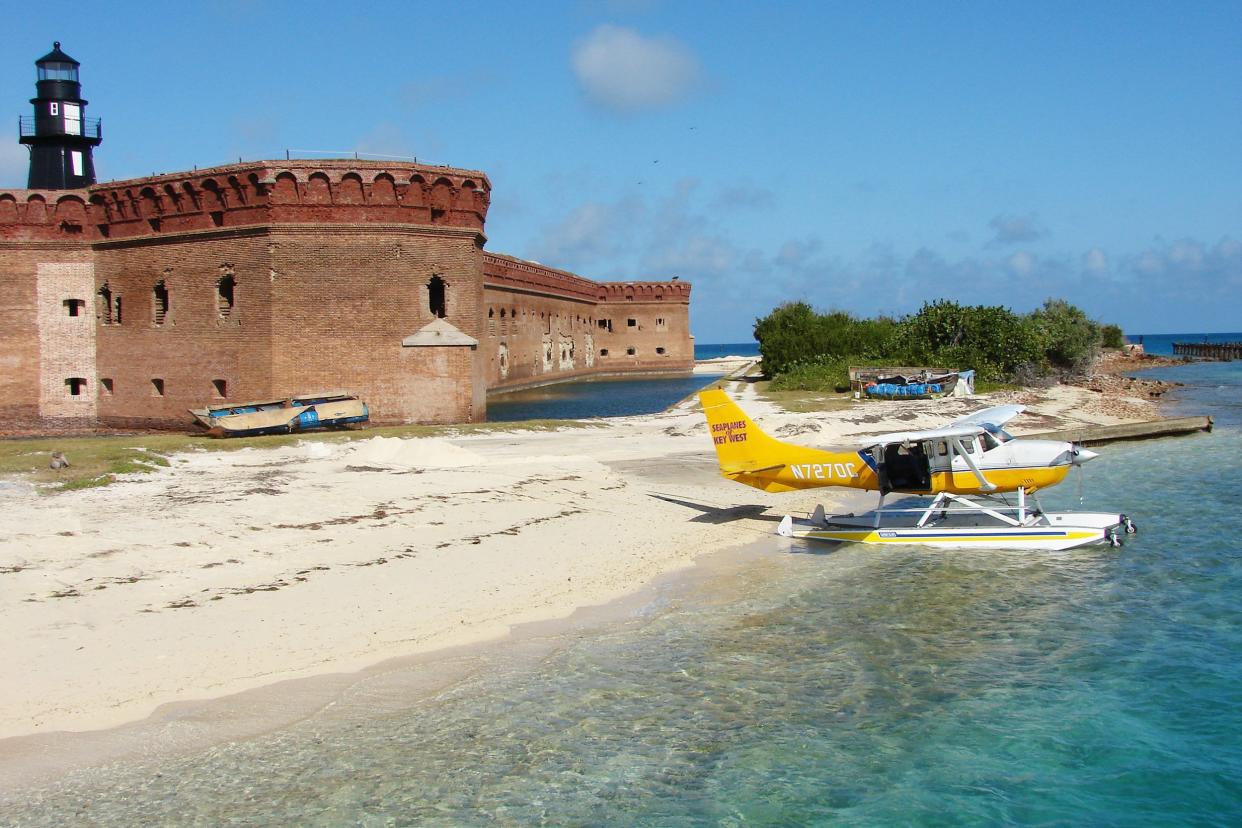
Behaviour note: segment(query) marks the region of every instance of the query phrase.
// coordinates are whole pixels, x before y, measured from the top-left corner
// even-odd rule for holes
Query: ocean
[[[333,705],[293,726],[174,758],[157,757],[80,772],[57,784],[0,799],[0,825],[499,825],[618,826],[969,825],[1162,826],[1242,824],[1242,385],[1242,363],[1202,363],[1152,372],[1183,384],[1171,404],[1177,413],[1212,414],[1218,425],[1212,434],[1106,446],[1075,480],[1043,495],[1047,506],[1127,511],[1140,527],[1123,548],[1033,553],[789,545],[776,537],[706,562],[692,578],[661,583],[612,620],[553,627],[483,656],[436,692],[405,693],[401,674],[387,673],[359,683]]]

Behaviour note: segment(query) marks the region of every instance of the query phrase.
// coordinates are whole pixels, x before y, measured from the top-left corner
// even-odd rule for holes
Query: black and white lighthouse
[[[30,100],[34,107],[34,116],[19,118],[19,141],[30,147],[29,189],[69,189],[85,187],[96,182],[91,149],[101,143],[101,120],[85,118],[87,101],[82,99],[78,73],[79,63],[60,49],[60,43],[56,42],[52,51],[35,62],[37,69],[37,97]]]

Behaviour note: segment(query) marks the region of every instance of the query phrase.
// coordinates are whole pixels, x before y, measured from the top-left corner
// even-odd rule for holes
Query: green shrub
[[[1104,348],[1122,348],[1126,344],[1124,335],[1120,326],[1113,324],[1107,324],[1100,327],[1101,335],[1101,343]]]
[[[1046,357],[1051,366],[1065,373],[1078,374],[1085,372],[1097,355],[1102,341],[1100,327],[1086,316],[1082,310],[1061,299],[1048,299],[1042,307],[1031,314],[1030,318],[1042,341]]]
[[[773,377],[776,390],[825,390],[848,385],[848,366],[881,364],[975,369],[981,382],[1040,384],[1053,372],[1076,373],[1086,370],[1102,342],[1102,330],[1079,309],[1063,300],[1049,300],[1038,310],[1023,317],[1002,306],[966,306],[945,299],[927,303],[916,313],[898,320],[889,318],[859,319],[844,311],[817,312],[806,302],[785,303],[754,324],[765,371]]]

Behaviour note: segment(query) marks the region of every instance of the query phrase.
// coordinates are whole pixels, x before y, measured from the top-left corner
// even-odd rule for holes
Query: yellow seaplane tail
[[[718,459],[721,473],[725,478],[769,492],[782,492],[827,486],[875,489],[878,484],[874,471],[858,451],[829,451],[788,444],[763,432],[722,390],[712,389],[699,394]]]

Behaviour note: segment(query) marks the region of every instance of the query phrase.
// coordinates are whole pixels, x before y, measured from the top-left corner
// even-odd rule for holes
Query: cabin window
[[[961,441],[962,445],[967,453],[973,454],[975,451],[975,442],[973,438],[966,438]]]
[[[114,392],[113,383],[113,378],[100,378],[100,396],[112,396]]]
[[[165,395],[165,381],[161,378],[154,378],[151,380],[152,388],[152,395],[162,397]]]
[[[163,325],[169,308],[169,292],[164,281],[160,280],[154,285],[152,293],[153,301],[153,321],[155,325]]]
[[[634,347],[628,347],[626,351],[627,355],[628,355],[632,356],[636,354],[636,348]]]
[[[223,399],[227,397],[227,381],[224,379],[214,379],[212,382],[213,389],[215,397]]]
[[[65,383],[69,393],[72,396],[80,396],[84,393],[86,385],[86,378],[73,377],[65,379]]]
[[[68,316],[79,317],[83,315],[85,307],[85,301],[78,299],[67,299],[62,301]]]
[[[936,454],[942,457],[947,456],[948,452],[948,447],[946,441],[939,441],[936,445]]]
[[[637,327],[637,320],[634,318],[628,318],[627,321],[627,327]]]
[[[235,277],[230,273],[221,277],[217,283],[217,308],[220,318],[225,319],[229,318],[234,307],[235,302],[236,284]]]
[[[666,353],[666,349],[663,347],[657,347],[656,349],[656,353],[660,355],[664,355]]]
[[[440,276],[434,275],[427,284],[429,301],[429,309],[432,315],[438,318],[446,318],[446,283]]]

